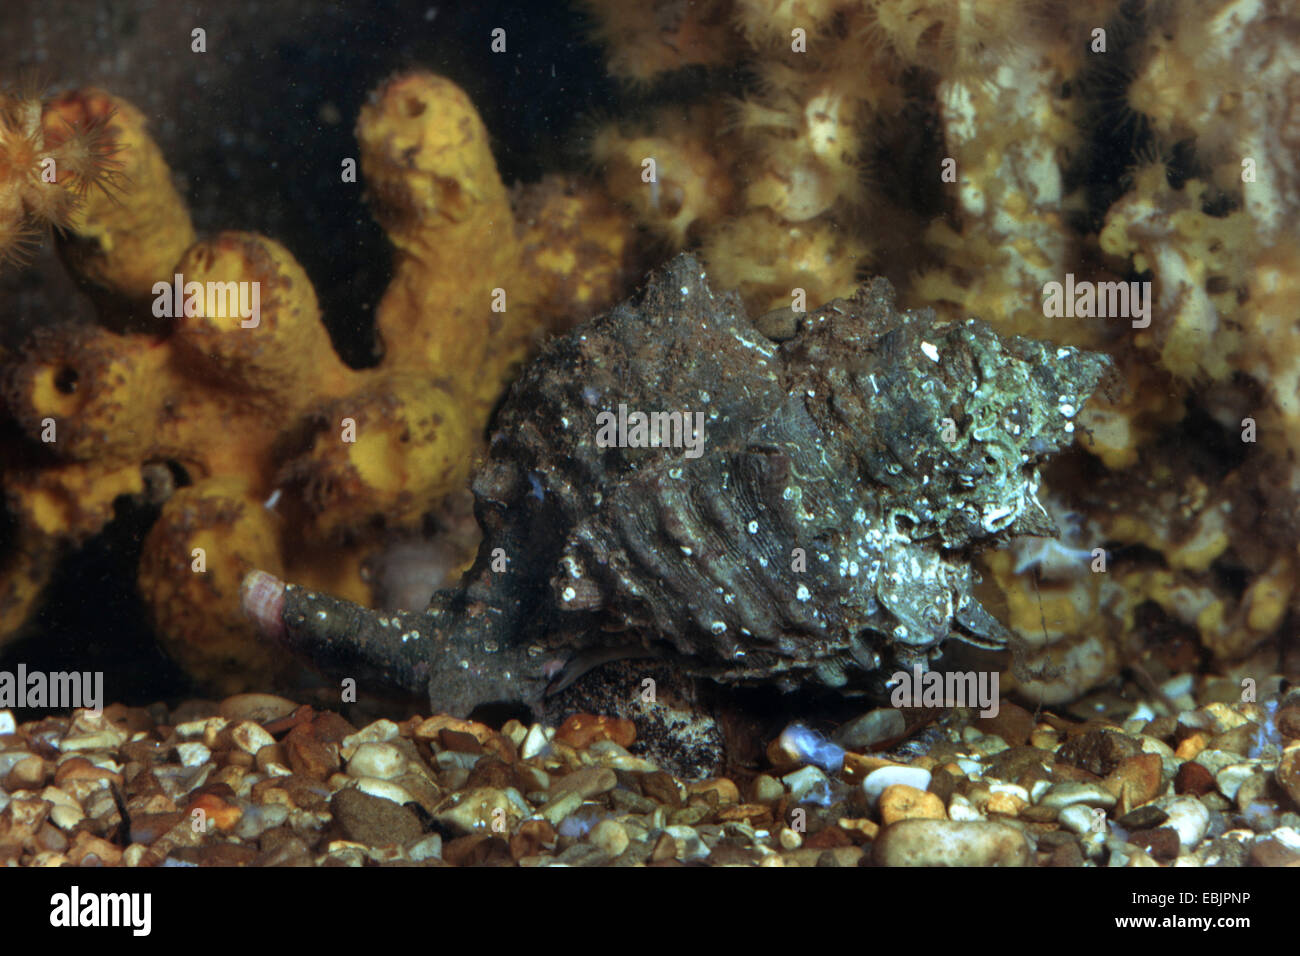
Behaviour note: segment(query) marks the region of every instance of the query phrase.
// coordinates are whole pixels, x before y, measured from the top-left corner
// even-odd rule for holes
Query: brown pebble
[[[1180,841],[1177,831],[1169,827],[1160,827],[1153,829],[1133,831],[1129,836],[1127,842],[1146,850],[1155,861],[1166,864],[1177,858],[1180,848]]]
[[[278,827],[264,833],[259,841],[261,852],[252,865],[257,866],[288,866],[309,867],[314,864],[308,847],[301,838],[295,835],[286,827]]]
[[[183,812],[188,816],[192,816],[194,810],[202,810],[206,817],[206,826],[209,830],[214,827],[218,830],[227,831],[233,829],[242,814],[242,810],[222,793],[218,792],[218,788],[225,790],[230,789],[221,785],[210,787],[204,787],[192,794]]]
[[[192,859],[201,866],[216,867],[235,867],[252,865],[257,856],[257,851],[254,847],[226,842],[206,844],[191,851],[193,855]]]
[[[1274,839],[1266,839],[1257,842],[1251,847],[1248,858],[1248,865],[1268,867],[1300,867],[1300,852],[1286,846]]]
[[[1142,753],[1123,759],[1102,783],[1119,801],[1118,813],[1123,813],[1152,800],[1159,794],[1162,784],[1162,761],[1159,755],[1154,753]]]
[[[444,731],[449,731],[454,735],[469,735],[479,747],[495,732],[485,724],[441,714],[429,717],[414,727],[412,736],[422,740],[437,741],[445,749],[450,749],[448,741],[457,742],[462,738],[456,736],[444,738]],[[467,752],[480,752],[479,749]]]
[[[699,794],[715,793],[717,797],[717,805],[723,805],[739,803],[739,789],[733,781],[725,777],[721,777],[688,783],[687,787],[688,793]]]
[[[78,756],[63,761],[56,769],[54,775],[55,786],[62,787],[64,783],[77,780],[106,780],[113,784],[120,785],[124,782],[121,774],[112,772],[93,764],[85,758]]]
[[[1101,730],[1091,730],[1069,738],[1055,754],[1058,761],[1103,777],[1111,773],[1126,758],[1139,754],[1141,750],[1140,742],[1120,732]]]
[[[652,863],[659,863],[668,860],[675,859],[677,851],[676,841],[670,834],[662,833],[656,843],[650,857]]]
[[[901,820],[914,818],[935,819],[946,819],[946,814],[942,800],[935,794],[903,784],[894,784],[885,788],[879,798],[879,811],[882,824],[887,825]]]
[[[847,832],[838,826],[829,826],[804,837],[802,844],[803,848],[824,850],[850,846],[854,845],[854,841]]]
[[[588,747],[597,740],[611,740],[623,747],[630,747],[635,740],[635,726],[632,721],[627,719],[587,714],[574,714],[567,718],[557,731],[555,739],[580,750]]]
[[[763,804],[753,803],[727,805],[721,808],[715,813],[715,818],[719,823],[734,822],[746,822],[755,829],[769,828],[773,820],[771,808]]]
[[[1293,804],[1300,807],[1300,746],[1292,745],[1283,754],[1274,775],[1277,782],[1286,792]]]
[[[272,743],[259,748],[255,756],[257,768],[263,773],[268,772],[268,768],[273,764],[283,767],[288,764],[283,749],[279,743]]]
[[[290,730],[282,744],[283,751],[289,767],[295,772],[319,780],[325,780],[332,773],[339,769],[340,763],[338,744],[328,744],[317,738],[313,732],[311,725],[299,725]]]
[[[171,812],[133,813],[131,817],[130,842],[146,845],[151,845],[166,833],[186,819],[186,814],[179,811]]]
[[[983,733],[999,736],[1010,746],[1022,746],[1027,743],[1034,726],[1034,721],[1032,713],[1016,704],[1003,699],[999,704],[997,715],[992,717],[977,717],[973,722],[975,727]]]
[[[226,698],[218,705],[217,714],[234,723],[249,721],[262,724],[284,717],[294,711],[298,705],[294,702],[275,695],[260,693],[245,693]]]
[[[49,764],[41,756],[31,755],[13,765],[3,782],[4,789],[10,792],[22,790],[38,790],[43,787],[48,776]]]
[[[95,836],[87,831],[80,831],[76,835],[66,854],[70,864],[74,866],[93,865],[97,862],[105,866],[117,866],[121,863],[122,849],[102,838]]]
[[[343,739],[356,733],[358,729],[340,715],[332,711],[324,711],[316,714],[311,724],[313,736],[324,743],[341,743]]]
[[[542,849],[553,848],[558,837],[552,825],[547,820],[528,820],[521,823],[510,839],[509,850],[512,858],[518,860],[524,857],[538,855]]]
[[[1295,740],[1300,739],[1300,704],[1289,704],[1278,710],[1275,719],[1275,724],[1279,733],[1288,740]]]
[[[420,838],[424,831],[415,815],[408,809],[391,801],[369,795],[348,786],[335,794],[329,803],[335,824],[346,839],[372,846],[403,845]]]
[[[314,708],[310,705],[301,705],[291,713],[280,718],[263,722],[264,729],[273,736],[277,737],[288,732],[298,726],[305,726],[309,728],[316,715]]]
[[[1201,764],[1189,760],[1180,766],[1174,781],[1175,792],[1179,794],[1187,794],[1195,796],[1200,796],[1215,790],[1215,782],[1212,774]]]
[[[1084,863],[1083,855],[1077,841],[1071,840],[1057,846],[1053,849],[1044,865],[1051,867],[1082,867]]]
[[[452,866],[480,866],[507,863],[512,860],[510,848],[504,839],[497,835],[488,833],[479,833],[458,837],[444,844],[441,858]]]
[[[681,806],[684,802],[677,783],[671,775],[662,770],[642,775],[641,783],[644,794],[671,809]]]

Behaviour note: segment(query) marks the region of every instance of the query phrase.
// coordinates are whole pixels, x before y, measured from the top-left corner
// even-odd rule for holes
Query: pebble
[[[241,750],[255,756],[263,747],[275,746],[275,740],[269,733],[258,724],[251,721],[244,721],[234,726],[230,732],[232,742]]]
[[[1215,774],[1215,783],[1220,793],[1229,800],[1233,800],[1247,779],[1254,775],[1258,769],[1254,764],[1239,763],[1226,766]]]
[[[1215,777],[1200,763],[1190,760],[1181,765],[1174,779],[1174,793],[1198,796],[1208,793],[1215,788]]]
[[[195,767],[205,764],[211,757],[211,750],[203,743],[191,741],[177,745],[177,753],[182,765],[186,767]]]
[[[235,836],[248,840],[257,839],[265,832],[281,825],[289,818],[289,808],[281,804],[273,803],[261,806],[246,806],[233,830]]]
[[[1159,754],[1142,752],[1122,759],[1102,784],[1118,799],[1123,802],[1126,809],[1142,805],[1154,799],[1161,792],[1163,760]]]
[[[330,809],[335,823],[348,840],[368,846],[403,845],[421,838],[424,833],[418,819],[411,811],[388,800],[375,797],[352,788],[345,788],[334,795],[330,802]]]
[[[912,819],[898,822],[882,829],[872,848],[874,863],[884,866],[1027,866],[1031,858],[1030,846],[1024,834],[1011,825],[995,822],[959,822],[944,820]]]
[[[606,767],[587,767],[572,772],[553,781],[550,792],[551,800],[569,793],[575,793],[583,801],[613,789],[617,784],[617,776],[614,770]]]
[[[849,721],[837,728],[830,738],[843,748],[854,750],[866,750],[878,742],[901,736],[906,728],[906,722],[901,712],[893,707],[873,710]]]
[[[1055,753],[1058,760],[1100,776],[1109,775],[1125,758],[1141,753],[1141,742],[1118,731],[1099,731],[1089,731],[1070,738]]]
[[[0,778],[5,788],[13,791],[22,790],[35,790],[43,784],[47,776],[47,762],[40,757],[21,751],[15,756],[22,758],[13,763],[7,774],[0,774]]]
[[[549,800],[537,811],[540,816],[554,826],[558,825],[562,820],[584,803],[584,799],[578,792],[569,791]]]
[[[796,804],[805,803],[814,803],[820,805],[828,805],[831,800],[831,790],[829,778],[819,767],[809,765],[782,777],[782,781],[789,790],[791,802]]]
[[[882,824],[886,825],[905,819],[946,819],[946,814],[942,800],[935,794],[903,784],[895,784],[886,788],[879,797],[878,806]]]
[[[967,822],[977,821],[985,819],[984,815],[973,805],[967,797],[961,794],[954,794],[950,800],[948,808],[948,816],[952,821]]]
[[[387,780],[400,775],[405,771],[408,762],[405,754],[391,743],[365,742],[357,747],[348,762],[348,773],[355,777],[368,777]]]
[[[225,698],[218,707],[218,714],[233,723],[248,721],[264,724],[291,714],[299,706],[291,701],[275,695],[260,693],[244,693]]]
[[[1293,804],[1300,805],[1300,745],[1292,744],[1284,752],[1275,773],[1275,777],[1278,783],[1286,792]]]
[[[1208,769],[1211,775],[1217,775],[1218,772],[1226,767],[1241,761],[1241,755],[1237,753],[1207,748],[1198,752],[1193,761]]]
[[[631,746],[636,737],[635,724],[629,719],[583,714],[574,714],[567,718],[556,732],[554,739],[580,750],[585,749],[597,741],[606,740],[612,741],[625,748]]]
[[[1128,842],[1147,851],[1157,863],[1169,863],[1179,856],[1181,842],[1180,835],[1173,827],[1165,826],[1157,828],[1135,831],[1129,834]]]
[[[773,803],[782,798],[785,792],[784,787],[780,781],[767,774],[759,774],[754,780],[752,790],[754,800],[759,803]]]
[[[1071,832],[1082,835],[1096,828],[1098,818],[1093,808],[1083,804],[1072,804],[1062,809],[1057,818],[1059,823]]]
[[[903,766],[886,766],[873,771],[863,780],[862,788],[871,806],[875,805],[886,788],[898,784],[909,786],[919,790],[926,790],[929,786],[931,778],[930,771],[919,767]]]
[[[431,834],[409,846],[408,857],[415,862],[421,862],[431,859],[442,858],[442,837],[438,834]]]
[[[1171,798],[1162,807],[1169,816],[1165,825],[1177,831],[1182,846],[1189,849],[1194,848],[1208,830],[1210,822],[1210,812],[1197,798],[1188,796]]]
[[[620,856],[628,848],[630,841],[626,828],[616,820],[606,819],[598,823],[590,832],[590,842],[601,849],[611,858]]]
[[[667,826],[664,833],[671,838],[675,846],[675,855],[677,859],[684,861],[700,860],[706,858],[710,852],[708,848],[695,830],[688,826]]]
[[[1249,862],[1255,866],[1278,867],[1300,867],[1300,851],[1289,847],[1274,839],[1264,839],[1254,843],[1249,852]]]
[[[401,805],[415,801],[413,797],[404,787],[393,781],[366,777],[356,778],[356,789],[363,793]]]
[[[400,736],[400,729],[397,724],[389,720],[381,719],[370,724],[358,731],[343,738],[340,744],[340,752],[343,760],[350,760],[354,753],[363,743],[372,742],[380,743],[389,741]]]
[[[1168,814],[1162,809],[1156,806],[1148,804],[1126,814],[1116,820],[1116,824],[1126,830],[1152,829],[1161,826],[1168,819]]]
[[[1060,809],[1076,804],[1108,809],[1115,806],[1117,798],[1100,784],[1072,781],[1066,781],[1052,786],[1044,795],[1040,801],[1040,805]]]
[[[544,754],[550,750],[550,739],[545,728],[540,724],[534,724],[528,731],[520,750],[520,759],[527,760]]]
[[[87,750],[111,750],[121,745],[128,737],[127,732],[107,720],[103,715],[95,717],[84,711],[77,710],[68,731],[58,742],[58,748],[64,752]]]
[[[52,822],[61,829],[67,830],[73,828],[86,817],[80,807],[74,804],[56,804],[50,811],[49,815]]]

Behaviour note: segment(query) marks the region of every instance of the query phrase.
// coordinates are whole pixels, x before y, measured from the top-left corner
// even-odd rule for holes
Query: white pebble
[[[385,742],[400,736],[400,730],[394,722],[384,719],[372,723],[354,734],[345,737],[341,743],[340,750],[341,755],[345,760],[349,760],[361,745],[368,742]]]
[[[413,797],[406,789],[392,781],[366,777],[357,778],[357,789],[364,793],[391,801],[400,805],[413,801]]]
[[[261,748],[275,743],[274,738],[261,726],[251,721],[244,721],[234,727],[231,733],[231,738],[238,748],[255,756]]]
[[[1208,829],[1210,821],[1210,812],[1196,797],[1184,796],[1170,801],[1164,808],[1169,817],[1164,825],[1172,828],[1178,832],[1181,845],[1188,849],[1195,847],[1204,836]]]
[[[197,742],[188,742],[177,745],[177,754],[183,766],[188,767],[200,766],[208,761],[212,753],[204,744]]]
[[[367,742],[359,746],[348,763],[348,773],[355,777],[369,777],[387,780],[400,775],[406,768],[407,760],[404,754],[395,746],[390,743]]]
[[[545,728],[540,724],[534,724],[528,731],[520,751],[520,759],[527,760],[545,753],[549,750],[550,741]]]
[[[862,786],[870,804],[874,806],[883,790],[894,784],[903,784],[923,791],[927,789],[931,778],[930,772],[922,768],[903,766],[885,766],[871,772],[863,781]]]

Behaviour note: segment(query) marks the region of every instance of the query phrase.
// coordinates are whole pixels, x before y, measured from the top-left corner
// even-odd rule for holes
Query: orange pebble
[[[611,740],[625,748],[631,745],[635,738],[635,727],[631,720],[584,714],[574,714],[567,719],[557,732],[556,739],[577,749],[584,749],[599,740]]]

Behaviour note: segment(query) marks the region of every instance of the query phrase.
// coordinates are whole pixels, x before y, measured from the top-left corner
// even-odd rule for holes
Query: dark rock
[[[1103,777],[1111,773],[1124,759],[1141,753],[1141,742],[1116,731],[1091,730],[1070,738],[1057,750],[1056,757],[1059,762],[1086,770],[1091,773]]]
[[[1300,852],[1286,846],[1274,839],[1266,839],[1254,843],[1249,852],[1248,863],[1252,866],[1279,867],[1284,866],[1300,866]]]
[[[346,839],[371,846],[381,846],[405,844],[422,836],[423,830],[416,816],[407,809],[392,802],[349,787],[337,792],[329,803],[335,824]]]
[[[1126,841],[1145,850],[1159,863],[1167,863],[1177,858],[1180,850],[1180,840],[1177,832],[1168,826],[1152,829],[1138,830],[1131,833]]]
[[[1128,831],[1152,829],[1161,826],[1168,818],[1168,814],[1161,808],[1148,804],[1135,809],[1116,820],[1117,825]]]
[[[1179,794],[1186,794],[1196,796],[1201,796],[1214,790],[1216,785],[1213,775],[1202,765],[1193,761],[1187,761],[1180,766],[1174,781],[1175,792]]]

